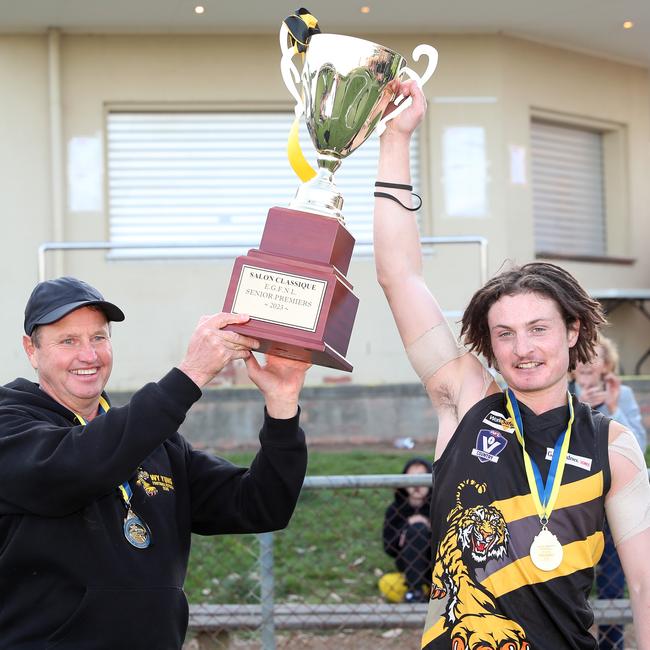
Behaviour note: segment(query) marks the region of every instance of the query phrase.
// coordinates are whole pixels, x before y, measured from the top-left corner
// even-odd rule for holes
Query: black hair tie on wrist
[[[396,189],[402,189],[407,190],[412,192],[413,186],[409,184],[404,184],[376,181],[375,183],[375,187],[382,187]]]
[[[416,207],[409,207],[405,205],[396,197],[394,195],[383,192],[374,191],[374,196],[380,198],[385,198],[395,202],[408,211],[414,212],[420,209],[422,205],[422,199],[418,194],[413,192],[413,186],[408,184],[401,184],[377,181],[375,183],[375,187],[380,187],[407,190],[420,201]]]

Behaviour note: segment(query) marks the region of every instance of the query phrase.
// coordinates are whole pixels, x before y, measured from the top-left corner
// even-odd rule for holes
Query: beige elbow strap
[[[650,527],[650,484],[643,454],[632,432],[625,430],[614,440],[609,445],[609,451],[623,456],[631,462],[638,471],[627,485],[606,501],[606,512],[613,539],[616,546]]]
[[[420,379],[424,383],[439,370],[442,366],[466,353],[466,349],[456,340],[447,322],[441,322],[428,330],[417,339],[406,347],[407,355],[412,366]]]

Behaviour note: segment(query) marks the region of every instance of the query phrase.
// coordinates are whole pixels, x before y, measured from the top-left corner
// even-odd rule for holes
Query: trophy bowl
[[[390,82],[397,78],[407,62],[401,55],[383,46],[358,38],[333,34],[317,34],[311,38],[302,73],[302,84],[304,95],[306,125],[317,153],[319,165],[334,171],[343,159],[356,149],[371,135],[389,103],[395,98],[396,94]]]
[[[343,198],[333,183],[333,175],[343,159],[363,144],[376,128],[383,125],[407,106],[407,101],[390,115],[382,118],[387,106],[394,101],[400,103],[401,98],[396,98],[397,79],[413,78],[421,85],[430,77],[437,64],[437,52],[432,46],[422,45],[415,49],[413,55],[416,60],[424,53],[429,57],[428,69],[422,77],[406,66],[406,58],[391,49],[367,40],[338,34],[318,33],[310,38],[300,75],[291,61],[294,52],[285,46],[281,67],[284,81],[297,102],[296,115],[304,114],[306,125],[316,152],[318,169],[315,177],[301,185],[289,207],[334,217],[344,223],[342,213]],[[302,90],[300,94],[293,82],[299,79]]]

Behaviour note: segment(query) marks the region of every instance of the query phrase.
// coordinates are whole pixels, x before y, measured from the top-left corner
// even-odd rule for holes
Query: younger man
[[[406,210],[410,205],[409,141],[425,112],[425,98],[414,82],[405,82],[398,91],[414,100],[412,106],[390,122],[381,138],[378,183],[382,190],[375,207],[375,251],[377,272],[410,359],[423,382],[439,417],[432,506],[433,568],[431,597],[421,648],[451,650],[597,648],[589,629],[594,619],[587,599],[593,580],[593,568],[602,552],[604,515],[606,511],[629,584],[638,646],[650,649],[650,565],[645,558],[650,544],[650,488],[644,458],[632,433],[569,396],[566,372],[592,357],[599,326],[605,321],[598,306],[566,271],[552,264],[534,263],[497,275],[473,296],[462,318],[462,332],[470,352],[457,345],[438,304],[423,281],[417,220]],[[502,392],[472,350],[500,372],[509,389]]]

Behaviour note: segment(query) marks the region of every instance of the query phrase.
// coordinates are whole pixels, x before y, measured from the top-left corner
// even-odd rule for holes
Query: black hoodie
[[[35,384],[21,378],[0,388],[0,649],[5,650],[117,650],[136,647],[152,650],[179,650],[187,628],[188,606],[182,589],[188,562],[191,534],[251,533],[284,528],[290,519],[304,479],[307,457],[304,435],[298,424],[298,415],[288,421],[266,417],[260,434],[261,448],[248,470],[221,459],[192,449],[177,430],[201,391],[184,373],[174,368],[160,382],[148,384],[134,394],[128,406],[112,408],[83,427],[69,410],[52,399]],[[127,480],[133,490],[132,507],[151,529],[152,543],[146,550],[132,547],[123,536],[126,509],[116,487]]]

